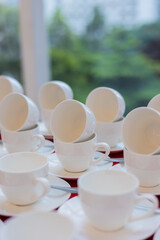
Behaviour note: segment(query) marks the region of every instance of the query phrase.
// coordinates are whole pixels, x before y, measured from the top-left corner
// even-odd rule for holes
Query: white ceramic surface
[[[73,142],[82,141],[90,137],[95,131],[96,124],[96,120],[94,115],[92,111],[84,104],[76,100],[65,100],[57,105],[54,110],[51,119],[51,131],[53,136],[57,139],[66,142]]]
[[[160,153],[160,114],[157,110],[147,107],[140,107],[135,109],[128,113],[124,120],[122,128],[122,140],[125,146],[128,150],[136,153],[145,154],[151,154]]]
[[[18,152],[16,153],[8,154],[0,158],[0,182],[1,188],[8,201],[16,205],[24,205],[32,203],[40,199],[46,195],[49,191],[50,187],[47,178],[48,174],[49,164],[47,157],[41,154],[28,152]]]
[[[5,222],[2,234],[3,235],[3,239],[12,240],[27,240],[31,239],[38,240],[52,240],[50,239],[59,240],[71,240],[72,235],[74,231],[73,224],[71,220],[69,218],[57,213],[58,212],[37,212],[35,213],[28,213],[22,214],[16,218],[12,218],[8,220]]]
[[[154,211],[158,206],[158,199],[154,196],[150,194],[146,195],[140,195],[136,192],[138,192],[139,182],[137,178],[133,175],[127,172],[122,171],[118,170],[109,169],[105,170],[101,169],[86,173],[79,177],[78,182],[78,188],[79,196],[81,201],[82,207],[87,217],[92,225],[97,228],[101,230],[108,231],[114,231],[119,229],[126,225],[130,221],[136,221],[145,218],[152,215]],[[152,206],[149,211],[138,217],[132,216],[133,210],[136,204],[140,203],[145,200],[152,202]]]
[[[14,92],[23,94],[23,88],[19,81],[9,76],[3,75],[1,75],[0,78],[0,101],[7,95],[10,93],[13,93]]]
[[[160,229],[159,227],[155,234],[153,238],[153,240],[159,240],[160,238]]]
[[[27,130],[16,131],[12,131],[6,130],[2,128],[1,131],[1,135],[3,143],[9,153],[18,152],[24,152],[28,151],[35,152],[42,148],[45,143],[45,138],[39,132],[39,126],[36,124],[34,127]]]
[[[75,235],[75,239],[82,240],[115,240],[135,240],[146,239],[151,236],[153,235],[153,234],[157,229],[160,225],[160,215],[154,215],[145,219],[139,220],[140,221],[131,222],[127,223],[124,227],[117,231],[108,232],[102,231],[99,230],[91,226],[91,225],[86,218],[83,210],[81,204],[79,197],[75,197],[73,198],[72,198],[66,202],[59,208],[58,212],[68,217],[74,222],[76,231]],[[135,209],[134,210],[134,216],[138,216],[144,212],[143,210]],[[160,240],[158,239],[153,239],[156,240]]]
[[[45,123],[41,121],[38,123],[40,128],[40,133],[46,138],[52,141],[53,141],[53,137],[52,133],[48,131],[48,130],[44,124]]]
[[[73,92],[70,86],[66,83],[62,81],[51,81],[42,85],[39,91],[39,101],[42,109],[53,109],[57,106],[56,105],[63,101],[67,99],[72,99],[73,97]]]
[[[58,139],[54,139],[55,153],[56,151],[57,156],[63,167],[66,171],[73,172],[80,172],[86,170],[91,166],[101,161],[105,158],[107,158],[110,152],[110,148],[108,144],[106,143],[97,142],[97,138],[96,134],[93,134],[91,138],[90,137],[87,141],[81,142],[71,143],[59,141]],[[95,153],[99,148],[104,150],[105,154],[95,160],[94,157]]]
[[[52,112],[57,105],[61,102],[67,99],[72,99],[73,97],[73,92],[71,88],[67,83],[60,81],[51,81],[42,85],[39,92],[39,100],[41,109],[41,113],[42,119],[49,132],[50,130],[50,124],[51,116]]]
[[[151,108],[155,109],[160,112],[160,94],[158,94],[152,98],[149,102],[147,106]]]
[[[138,177],[140,184],[140,186],[145,187],[153,187],[160,184],[160,154],[155,155],[143,154],[138,154],[130,151],[125,148],[124,149],[124,156],[125,166],[127,170],[128,171],[132,173]]]
[[[22,94],[16,93],[11,93],[2,99],[0,106],[0,123],[2,128],[12,131],[23,130],[30,128],[34,126],[38,123],[39,117],[39,112],[38,108],[34,102],[29,98],[26,96]]]
[[[95,130],[97,134],[97,141],[100,142],[104,142],[108,143],[110,147],[112,147],[116,146],[116,144],[122,141],[122,130],[123,118],[117,121],[111,122],[96,122],[96,130]]]
[[[9,202],[8,201],[3,193],[0,188],[0,215],[5,216],[16,216],[22,213],[27,212],[47,211],[50,211],[55,209],[62,205],[65,201],[69,199],[70,195],[70,193],[67,193],[63,191],[52,189],[50,189],[49,193],[45,196],[36,202],[32,204],[28,205],[21,206],[15,205]],[[50,184],[53,184],[62,186],[66,187],[70,187],[70,186],[65,180],[58,178],[55,176],[49,175],[47,178]]]
[[[96,121],[99,122],[110,122],[118,120],[123,117],[123,115],[125,111],[125,102],[123,97],[119,92],[114,89],[106,87],[99,87],[92,90],[87,97],[86,101],[86,105],[92,110],[96,118]]]
[[[110,153],[114,153],[123,152],[124,146],[123,142],[120,142],[115,145],[116,146],[111,147],[110,152]]]
[[[49,169],[50,173],[51,173],[56,176],[59,177],[70,180],[74,179],[74,180],[79,178],[80,176],[86,172],[101,168],[110,168],[112,166],[112,162],[103,161],[98,163],[98,164],[91,166],[88,170],[81,172],[76,172],[78,173],[65,171],[58,158],[57,157],[56,153],[49,155],[48,157],[50,161],[49,165]],[[103,156],[103,153],[97,152],[96,151],[94,158],[95,158]]]

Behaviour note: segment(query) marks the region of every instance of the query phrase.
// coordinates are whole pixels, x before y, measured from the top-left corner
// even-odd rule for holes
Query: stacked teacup
[[[114,89],[106,87],[99,87],[94,89],[94,90],[90,92],[86,100],[86,105],[91,109],[95,116],[96,120],[96,129],[97,137],[98,141],[102,141],[108,143],[110,147],[114,147],[116,144],[122,140],[122,129],[123,117],[125,110],[125,103],[124,99],[120,93]]]
[[[2,140],[4,145],[9,153],[17,152],[30,151],[36,151],[40,149],[44,144],[45,140],[43,136],[39,134],[39,128],[38,124],[39,116],[39,111],[36,105],[31,99],[24,95],[19,93],[11,93],[4,97],[0,104],[0,114],[1,134]]]
[[[139,107],[128,113],[129,114],[125,117],[122,129],[122,133],[123,141],[125,146],[124,151],[124,157],[126,169],[131,172],[137,176],[140,182],[140,186],[145,187],[153,187],[160,184],[160,112],[153,108],[147,107]]]
[[[39,148],[43,146],[45,140],[43,136],[39,134],[39,128],[38,124],[39,116],[39,111],[35,103],[31,99],[24,95],[19,93],[11,93],[4,97],[0,104],[0,121],[1,127],[2,141],[7,150],[9,154],[7,154],[0,158],[0,185],[3,192],[7,200],[13,204],[18,205],[24,205],[33,203],[40,199],[48,193],[50,188],[49,183],[47,179],[49,168],[48,161],[47,157],[41,154],[36,152]]]
[[[70,172],[80,172],[88,169],[91,165],[95,164],[103,159],[109,155],[110,149],[109,145],[105,143],[97,143],[97,136],[95,132],[96,122],[95,116],[91,110],[84,104],[76,100],[70,99],[71,100],[66,100],[58,104],[55,108],[52,114],[51,121],[51,131],[54,137],[55,152],[64,169]],[[101,148],[106,153],[95,161],[94,158],[95,151]]]
[[[3,98],[10,93],[16,92],[14,93],[19,93],[23,94],[23,88],[19,82],[17,81],[19,80],[17,80],[12,77],[4,75],[1,75],[0,78],[0,100],[1,102]]]
[[[45,126],[49,133],[51,132],[50,125],[50,121],[52,112],[53,112],[55,107],[61,102],[67,99],[72,99],[73,97],[73,92],[70,86],[66,83],[62,81],[51,81],[42,85],[39,92],[39,100],[41,111],[42,120]]]

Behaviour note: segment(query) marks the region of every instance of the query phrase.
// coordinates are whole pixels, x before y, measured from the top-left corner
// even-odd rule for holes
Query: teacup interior
[[[0,90],[0,101],[8,94],[12,92],[12,87],[9,81],[5,77],[1,76],[0,79],[0,87],[1,85]]]
[[[53,113],[51,121],[51,128],[53,132],[53,135],[58,139],[65,142],[72,142],[78,139],[82,134],[85,128],[86,124],[86,115],[85,111],[82,106],[78,103],[73,101],[67,101],[62,104],[58,106],[57,111],[55,110]]]
[[[2,125],[6,130],[10,130],[13,131],[18,129],[21,128],[26,120],[28,115],[28,106],[27,102],[23,96],[19,94],[10,94],[2,102],[1,101],[2,105],[0,108],[0,117]]]
[[[40,91],[39,96],[40,104],[42,108],[49,109],[54,109],[56,105],[66,99],[66,97],[64,92],[62,88],[54,83],[48,83],[48,84],[43,86]]]
[[[132,190],[133,189],[138,186],[138,180],[133,176],[120,171],[114,170],[115,171],[105,170],[103,171],[95,171],[91,173],[85,175],[80,179],[79,183],[80,187],[81,187],[88,192],[95,194],[102,195],[111,195],[122,194]]]
[[[33,153],[17,153],[13,154],[9,154],[5,156],[0,159],[0,170],[7,172],[14,172],[12,173],[23,172],[32,171],[40,168],[46,164],[47,160],[44,156],[39,154]]]

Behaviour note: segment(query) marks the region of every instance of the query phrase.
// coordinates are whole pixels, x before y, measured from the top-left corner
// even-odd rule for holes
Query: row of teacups
[[[87,97],[85,105],[89,107],[89,108],[93,113],[95,117],[96,121],[96,128],[95,130],[97,134],[97,140],[100,142],[104,142],[108,143],[110,147],[112,147],[122,140],[122,131],[123,115],[125,111],[125,102],[123,96],[119,92],[114,89],[106,87],[99,87],[91,91]],[[57,105],[63,101],[69,99],[73,99],[73,91],[69,85],[61,81],[51,81],[41,86],[39,93],[39,103],[40,103],[42,119],[48,131],[51,132],[51,117],[54,110]]]
[[[140,195],[138,192],[139,182],[137,177],[127,172],[118,170],[108,169],[102,169],[84,173],[78,180],[78,188],[79,196],[82,208],[91,225],[100,230],[107,231],[115,231],[125,226],[129,221],[135,221],[147,218],[153,214],[158,205],[158,199],[153,195],[149,194],[145,195],[145,194]],[[62,234],[59,228],[65,221],[66,232],[69,224],[69,236],[65,234],[65,239],[73,239],[75,228],[72,222],[67,218],[60,217],[60,215],[43,212],[36,213],[22,214],[19,217],[13,218],[5,223],[5,228],[1,230],[2,236],[2,240],[27,239],[26,236],[32,237],[33,235],[35,240],[44,239],[44,233],[45,235],[45,239],[49,240],[54,229],[52,224],[55,224],[57,230],[54,235],[55,239],[59,239],[58,236]],[[143,214],[136,216],[132,215],[135,207],[138,203],[146,201],[150,201],[151,205],[149,212],[144,211]],[[22,184],[18,189],[24,187],[24,193],[26,196],[25,190],[29,191],[24,184],[24,180],[22,179]],[[0,159],[0,164],[2,164],[3,160],[8,160],[6,156],[4,159]],[[28,161],[24,160],[23,165],[28,164]],[[6,196],[10,191],[6,188],[9,192],[5,192]],[[14,171],[13,163],[12,165],[12,170]],[[11,171],[7,176],[11,175]],[[16,183],[12,183],[13,186]],[[12,191],[10,195],[13,195]]]
[[[42,118],[45,125],[54,137],[55,150],[60,161],[65,169],[66,170],[74,172],[78,172],[88,169],[90,164],[94,164],[106,157],[109,153],[109,148],[107,145],[108,143],[110,147],[116,145],[121,139],[121,132],[123,120],[123,116],[125,109],[125,102],[120,93],[113,89],[105,87],[100,87],[93,90],[88,96],[85,105],[73,99],[73,92],[69,85],[60,81],[52,81],[45,84],[41,87],[39,94],[39,100],[41,108]],[[103,156],[103,157],[98,160],[93,162],[93,158],[96,148],[108,153]]]
[[[147,107],[139,107],[133,110],[125,117],[122,129],[122,137],[124,145],[125,145],[124,150],[124,157],[126,169],[137,176],[139,180],[142,187],[153,187],[160,184],[160,110],[160,93],[152,99],[148,103]]]
[[[94,219],[94,220],[89,216],[90,221],[93,222],[93,225],[101,229],[113,230],[118,228],[125,224],[128,219],[124,222],[121,217],[121,219],[119,225],[114,225],[114,226],[109,225],[103,226],[102,222],[99,220],[97,225],[97,223],[94,223],[96,216]],[[154,202],[154,206],[151,212],[150,211],[150,215],[152,211],[153,212],[155,207],[157,203],[155,199],[154,198],[150,198],[150,201]],[[25,161],[27,164],[27,169],[30,162],[32,167],[32,161],[28,161],[28,157],[29,155],[27,153],[27,162]],[[12,168],[13,172],[14,171],[13,167],[15,163],[13,165],[13,162],[9,160],[7,161],[11,162],[11,167],[10,172]],[[94,176],[94,177],[92,175],[90,176],[86,175],[88,176],[90,180],[88,180],[89,182],[95,177],[95,175]],[[98,184],[99,187],[96,188],[95,194],[97,197],[97,188],[98,190],[102,189],[100,187]],[[17,159],[18,159],[16,154],[16,161],[18,167],[20,163]],[[103,186],[104,180],[108,180],[102,178],[103,182],[103,184],[100,180],[100,185]],[[118,178],[118,182],[122,182],[123,181],[119,181],[119,178],[116,171],[116,178]],[[124,191],[125,191],[127,187],[128,190],[128,184],[127,186],[123,186]],[[102,176],[102,172],[99,172],[95,173],[92,174],[99,174]],[[25,168],[25,164],[23,163],[21,167]],[[135,185],[133,184],[134,187],[137,186],[135,181]],[[21,185],[19,188],[22,190],[23,190]],[[8,192],[10,193],[8,186],[7,188]],[[79,195],[83,197],[83,194],[81,194]],[[89,184],[89,190],[91,186]],[[91,211],[93,211],[93,208],[91,208]],[[89,213],[86,212],[87,216]],[[7,170],[8,168],[8,163],[7,165]],[[111,187],[113,189],[114,189],[112,185]],[[97,212],[95,214],[97,217]],[[129,217],[129,214],[126,215]],[[86,196],[86,192],[85,190],[85,194]],[[127,214],[129,211],[128,209]],[[129,180],[130,179],[125,179],[128,180]],[[13,155],[12,158],[13,160]],[[5,161],[6,163],[6,158]],[[37,165],[36,168],[37,170]],[[113,209],[113,204],[112,207]],[[114,220],[112,223],[113,224]],[[12,173],[11,175],[13,175]],[[128,182],[130,181],[126,181]],[[88,199],[87,197],[86,199]],[[17,170],[17,167],[16,168]],[[114,177],[115,179],[115,176]],[[90,178],[91,177],[91,180]],[[22,184],[23,186],[23,183]],[[93,186],[94,188],[94,185]],[[30,190],[30,187],[29,188]],[[130,187],[129,188],[130,190]],[[127,196],[128,198],[128,195]],[[26,197],[25,198],[26,200]],[[35,202],[35,199],[34,200]],[[103,203],[103,200],[102,201]],[[85,210],[85,207],[84,208]],[[100,224],[99,222],[100,221]]]
[[[1,137],[6,148],[9,153],[23,151],[36,151],[40,149],[44,144],[45,140],[43,136],[39,132],[39,128],[38,123],[40,114],[38,108],[34,102],[28,97],[23,94],[23,89],[21,85],[17,80],[12,78],[8,76],[0,76],[0,84],[1,88],[0,95],[0,117],[1,133]]]

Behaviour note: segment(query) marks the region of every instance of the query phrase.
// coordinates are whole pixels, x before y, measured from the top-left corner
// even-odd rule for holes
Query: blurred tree
[[[98,51],[102,49],[102,44],[105,33],[106,32],[105,19],[100,8],[97,6],[96,5],[93,9],[93,12],[92,17],[86,26],[86,29],[82,37],[82,40],[87,50],[94,51],[94,52]]]
[[[19,35],[18,16],[18,12],[16,8],[11,8],[5,5],[0,5],[0,74],[6,74],[14,76],[17,80],[20,80],[21,76],[20,56]]]

